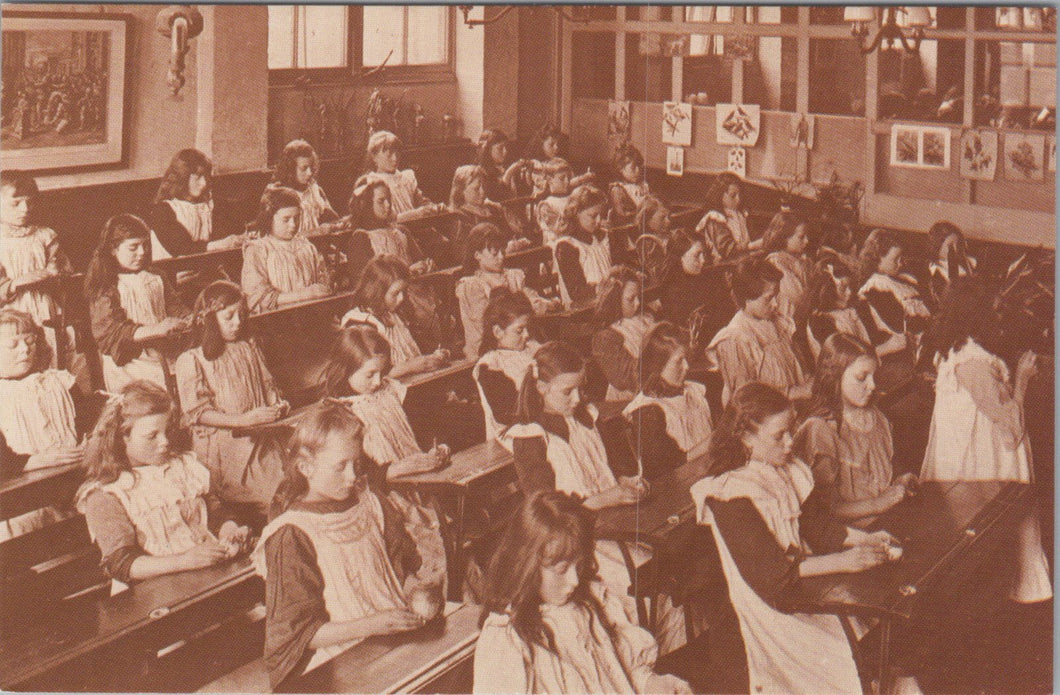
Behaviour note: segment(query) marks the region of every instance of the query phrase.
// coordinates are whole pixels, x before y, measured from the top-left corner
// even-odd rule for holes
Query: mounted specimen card
[[[629,141],[631,133],[631,113],[629,101],[622,101],[610,100],[608,104],[608,138],[615,143],[625,143]]]
[[[760,134],[761,122],[760,105],[717,104],[715,109],[716,123],[716,142],[721,145],[737,145],[747,147],[756,145]]]
[[[728,151],[727,160],[727,170],[738,175],[742,179],[746,178],[746,149],[739,146],[735,146]]]
[[[995,179],[998,150],[998,131],[971,129],[962,133],[961,146],[960,172],[962,177],[977,180],[991,181]]]
[[[684,164],[684,149],[680,147],[672,147],[667,147],[667,174],[673,176],[683,176]]]
[[[891,166],[933,169],[946,169],[950,168],[951,150],[951,136],[950,129],[946,127],[928,127],[924,126],[896,124],[891,129]]]
[[[808,150],[812,150],[814,145],[815,118],[814,115],[802,113],[792,113],[790,116],[790,145],[793,149],[797,149],[802,145]]]
[[[1042,181],[1044,177],[1045,136],[1012,132],[1006,132],[1004,138],[1005,174],[1006,180],[1017,181]]]
[[[692,108],[691,104],[676,102],[664,102],[663,107],[662,130],[662,144],[685,147],[692,146]]]

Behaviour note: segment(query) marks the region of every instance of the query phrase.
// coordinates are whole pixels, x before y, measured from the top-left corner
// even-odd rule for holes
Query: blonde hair
[[[400,140],[394,133],[387,131],[376,131],[369,136],[366,149],[369,156],[373,156],[383,150],[395,150],[400,149],[402,144]]]

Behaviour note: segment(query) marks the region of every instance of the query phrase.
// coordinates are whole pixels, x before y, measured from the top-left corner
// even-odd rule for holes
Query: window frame
[[[351,5],[347,8],[347,66],[330,68],[284,68],[268,70],[269,86],[291,86],[309,83],[316,84],[361,84],[370,85],[416,83],[452,82],[456,80],[455,67],[456,7],[446,6],[447,35],[445,60],[440,63],[424,65],[388,65],[381,70],[365,75],[374,68],[363,67],[363,52],[364,32],[363,9],[361,5]]]

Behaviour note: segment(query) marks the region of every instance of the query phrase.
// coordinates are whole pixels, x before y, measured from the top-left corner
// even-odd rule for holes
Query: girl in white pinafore
[[[1023,354],[1013,380],[1005,361],[983,348],[973,335],[984,333],[984,322],[995,319],[982,308],[991,306],[991,299],[969,282],[957,281],[951,287],[951,292],[940,313],[936,329],[941,337],[939,343],[946,351],[938,362],[934,407],[927,448],[920,476],[920,480],[995,480],[1033,483],[1032,454],[1023,419],[1023,402],[1028,382],[1035,372],[1033,352]],[[1033,509],[1020,524],[1018,540],[1019,563],[1018,578],[1011,594],[1013,601],[1028,602],[1047,600],[1053,595],[1047,559],[1043,551],[1039,519]]]

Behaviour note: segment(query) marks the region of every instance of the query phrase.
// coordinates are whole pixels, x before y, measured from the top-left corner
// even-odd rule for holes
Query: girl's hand
[[[530,247],[532,243],[529,239],[523,238],[513,239],[508,242],[506,248],[506,254],[510,254],[515,253]]]
[[[908,494],[914,494],[919,484],[919,480],[917,475],[911,472],[900,474],[895,480],[895,484],[901,485],[906,488]]]
[[[276,421],[284,414],[287,408],[286,401],[269,406],[264,406],[256,408],[246,412],[243,417],[246,426],[252,426],[264,424]]]
[[[887,546],[880,544],[859,544],[840,553],[843,567],[842,571],[857,572],[869,569],[885,563],[888,559]]]
[[[635,492],[639,495],[638,499],[644,499],[650,493],[650,486],[647,480],[641,476],[619,476],[619,484]]]
[[[429,355],[427,356],[429,365],[431,370],[437,369],[445,365],[449,360],[450,356],[449,351],[443,348],[439,348]]]
[[[415,275],[421,275],[430,272],[433,266],[433,261],[430,259],[423,259],[425,260],[418,261],[410,265],[410,272]]]
[[[179,318],[167,316],[161,321],[153,327],[157,336],[162,337],[181,330],[184,324],[183,320]]]
[[[437,455],[434,448],[429,452],[422,452],[410,455],[402,460],[402,468],[401,475],[413,475],[433,471],[438,469],[445,465],[446,460]]]
[[[888,508],[890,508],[901,502],[907,496],[907,490],[905,486],[899,483],[895,483],[887,487],[879,497],[885,500]]]
[[[1020,358],[1017,365],[1015,379],[1017,386],[1024,388],[1029,384],[1030,380],[1039,373],[1037,365],[1037,355],[1033,351],[1029,350],[1023,353]]]
[[[76,447],[46,451],[35,454],[29,457],[26,467],[31,469],[36,468],[45,468],[80,463],[83,456],[83,447],[77,445]]]
[[[642,500],[644,496],[644,492],[636,488],[630,487],[620,483],[620,484],[611,489],[611,493],[614,499],[614,503],[617,505],[634,504]]]
[[[18,289],[24,286],[28,286],[59,274],[55,270],[47,268],[42,268],[37,270],[31,271],[23,275],[12,281],[12,285],[13,289]]]
[[[368,635],[385,635],[408,631],[418,628],[424,624],[425,620],[412,611],[404,609],[394,609],[374,614],[366,618]]]
[[[180,556],[185,569],[196,569],[208,567],[223,561],[229,557],[227,547],[220,542],[210,539],[184,552]]]
[[[656,693],[678,695],[692,695],[693,691],[689,683],[678,677],[671,674],[654,674],[645,679],[644,692],[649,693]]]
[[[223,248],[228,249],[233,249],[240,248],[244,245],[246,238],[244,234],[233,234],[223,239]]]
[[[231,520],[227,520],[220,528],[218,535],[220,541],[226,548],[226,553],[227,557],[233,557],[243,550],[246,546],[249,540],[250,533],[248,527],[239,525]]]
[[[812,385],[809,383],[802,383],[789,387],[787,390],[787,395],[788,399],[793,401],[809,399],[812,395]]]
[[[909,343],[909,339],[907,335],[903,333],[892,334],[885,342],[881,344],[880,349],[881,353],[891,354],[905,350]]]
[[[435,446],[427,453],[436,459],[437,463],[437,467],[441,467],[447,464],[449,461],[451,453],[449,446],[445,444],[440,444]]]

